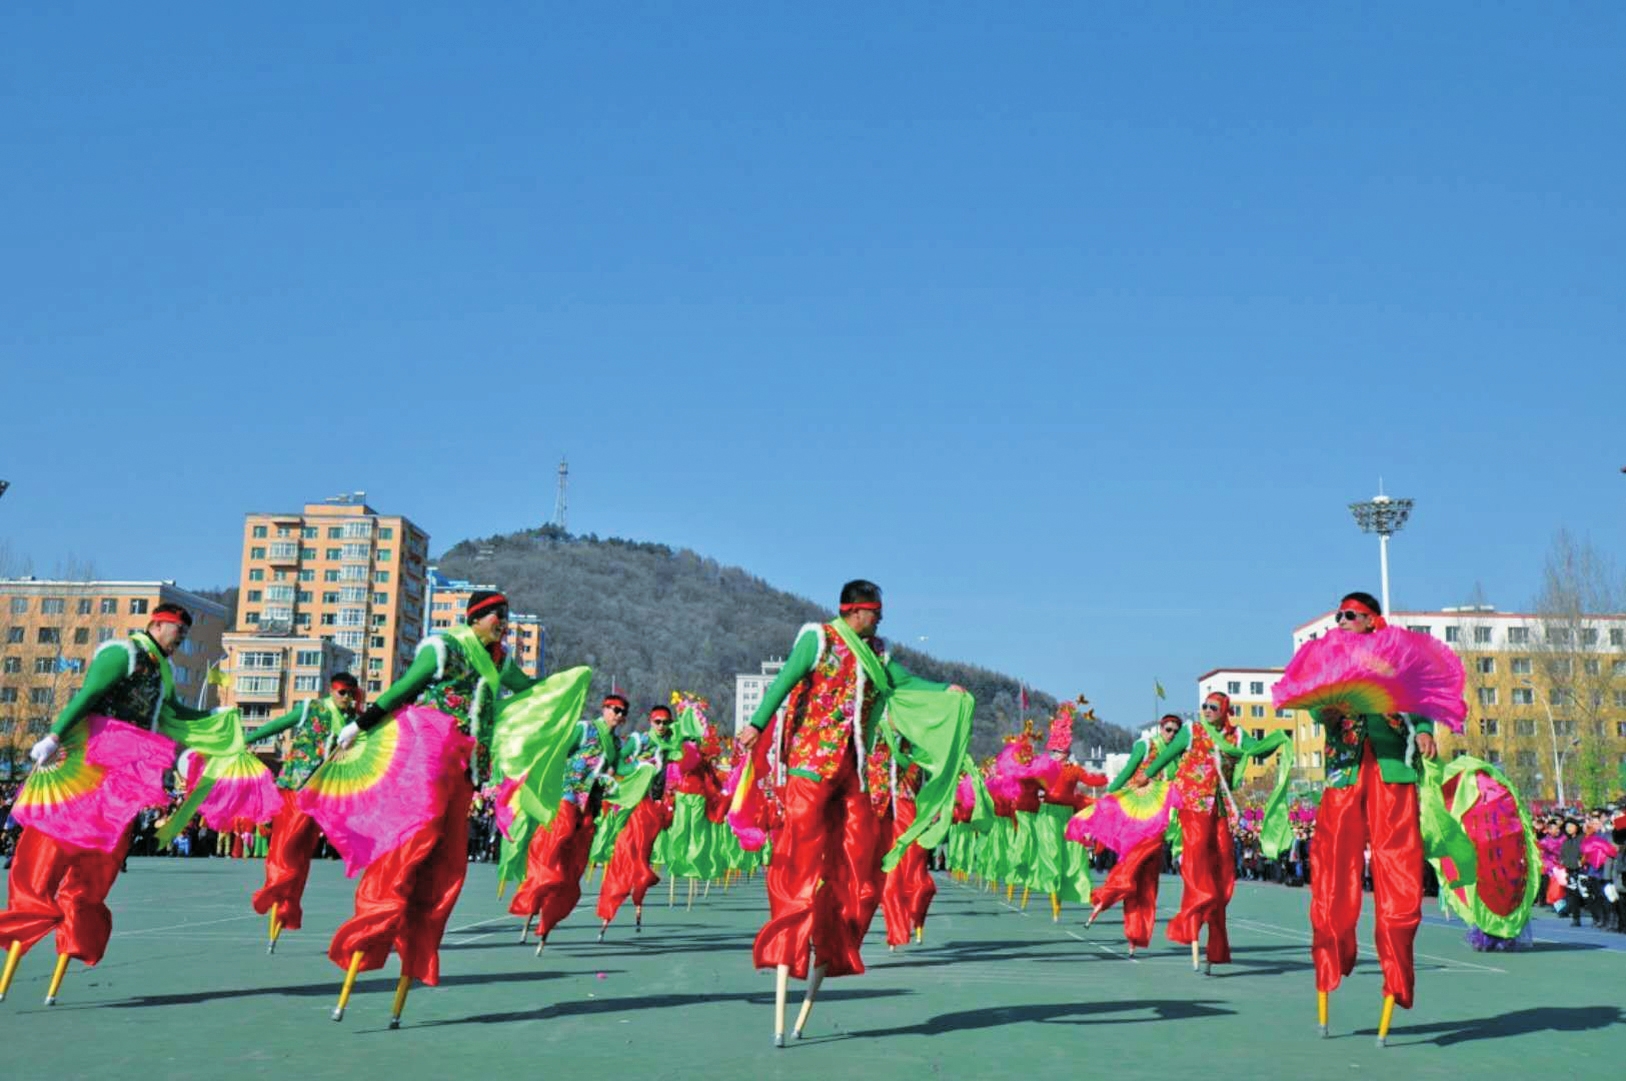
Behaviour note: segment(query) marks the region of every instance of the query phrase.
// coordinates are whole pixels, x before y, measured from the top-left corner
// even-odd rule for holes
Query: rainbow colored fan
[[[1460,733],[1468,710],[1462,696],[1465,678],[1461,660],[1448,646],[1428,635],[1391,626],[1368,634],[1336,631],[1307,642],[1296,652],[1272,691],[1275,708],[1315,710],[1335,708],[1347,715],[1405,713],[1419,714]]]
[[[349,878],[357,875],[379,857],[395,849],[436,817],[441,808],[446,784],[467,767],[474,742],[458,730],[455,718],[427,706],[406,706],[394,712],[393,719],[361,735],[348,750],[335,750],[314,773],[299,794],[299,808],[315,819],[343,859]]]
[[[253,753],[246,752],[210,759],[201,770],[202,775],[212,781],[207,796],[198,808],[209,828],[223,831],[241,827],[245,823],[256,825],[273,820],[281,809],[282,801],[275,784],[275,776]]]
[[[106,852],[114,851],[124,840],[130,821],[143,807],[163,805],[168,799],[161,778],[175,759],[176,745],[166,737],[105,716],[93,716],[67,733],[56,755],[29,773],[12,811],[17,821],[62,842]]]
[[[1171,813],[1177,806],[1177,793],[1167,780],[1160,780],[1139,788],[1128,786],[1100,798],[1069,819],[1065,835],[1068,840],[1082,843],[1091,840],[1099,842],[1123,857],[1148,838],[1162,836],[1167,829]]]

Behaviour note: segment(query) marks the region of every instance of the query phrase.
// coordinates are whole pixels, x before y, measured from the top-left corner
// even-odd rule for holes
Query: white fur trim
[[[447,661],[447,646],[443,636],[436,634],[422,640],[415,651],[414,658],[427,649],[433,650],[437,658],[437,664],[434,676],[437,680],[444,678]]]
[[[1410,715],[1402,713],[1402,717],[1406,726],[1407,736],[1405,753],[1403,761],[1409,768],[1416,769],[1416,730]]]
[[[127,656],[127,676],[134,675],[137,663],[137,648],[134,642],[128,638],[124,640],[111,640],[100,645],[94,653],[92,659],[92,663],[102,652],[112,649],[123,649]]]

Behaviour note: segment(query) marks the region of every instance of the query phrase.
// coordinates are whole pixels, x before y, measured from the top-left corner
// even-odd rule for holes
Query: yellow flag
[[[1164,689],[1159,681],[1155,679],[1154,682],[1156,697],[1161,700],[1167,698]]]
[[[206,683],[218,687],[229,687],[231,683],[231,678],[227,673],[215,666],[210,666],[206,673]]]

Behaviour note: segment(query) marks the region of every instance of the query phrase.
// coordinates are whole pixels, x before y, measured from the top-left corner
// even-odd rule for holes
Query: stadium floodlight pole
[[[1405,525],[1414,504],[1413,499],[1394,499],[1383,494],[1381,480],[1379,494],[1368,501],[1348,504],[1362,532],[1379,534],[1380,540],[1380,560],[1382,603],[1385,616],[1392,613],[1389,591],[1388,544],[1390,537]]]

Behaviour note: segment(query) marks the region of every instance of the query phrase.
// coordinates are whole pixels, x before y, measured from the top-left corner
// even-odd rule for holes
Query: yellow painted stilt
[[[7,952],[3,970],[0,974],[0,1002],[3,1002],[13,980],[18,964],[23,953],[23,944],[19,941],[13,941]]]
[[[1050,898],[1053,922],[1059,922],[1061,911],[1061,903],[1058,892],[1051,892]]]
[[[53,974],[44,1003],[47,1007],[55,1004],[69,961],[69,956],[65,954],[59,954],[57,960]]]
[[[338,1002],[332,1014],[332,1020],[336,1022],[342,1021],[358,974],[364,957],[363,952],[358,950],[353,953],[341,989]]]
[[[1021,910],[1025,911],[1029,903],[1030,889],[1028,886],[1024,886],[1020,906]]]
[[[811,971],[806,993],[793,1032],[794,1039],[803,1039],[803,1031],[809,1018],[826,970],[826,966],[821,965]]]
[[[1324,991],[1317,991],[1318,1025],[1321,1036],[1326,1037],[1329,1031],[1329,1001],[1328,992]]]
[[[776,967],[774,1045],[778,1049],[784,1047],[784,1032],[787,992],[788,992],[789,965],[781,964]]]
[[[505,893],[507,883],[505,879],[499,878],[497,885],[497,900],[502,900]]]
[[[1011,903],[1014,897],[1015,882],[1011,882],[1006,884],[1005,898],[1007,903]]]
[[[412,980],[410,976],[403,974],[399,977],[393,1001],[391,1017],[389,1028],[397,1030],[400,1026],[400,1020],[410,988]]]
[[[918,944],[923,942],[924,930],[923,926],[916,926],[915,931],[915,942]]]
[[[278,939],[282,930],[282,923],[279,917],[279,909],[277,905],[273,905],[269,918],[269,930],[267,951],[268,955],[274,953]]]
[[[1385,1046],[1392,1019],[1395,1003],[1395,998],[1392,994],[1384,996],[1377,1039],[1377,1045],[1381,1047]]]

